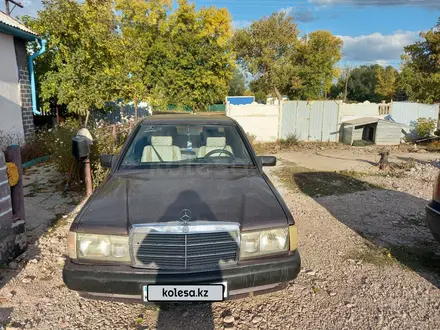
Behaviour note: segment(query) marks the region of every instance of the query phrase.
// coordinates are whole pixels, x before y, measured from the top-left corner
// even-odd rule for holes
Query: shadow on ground
[[[12,279],[20,275],[27,262],[33,259],[39,259],[41,250],[36,243],[41,237],[56,227],[63,224],[68,220],[62,216],[71,213],[81,201],[81,197],[77,194],[73,192],[61,192],[60,188],[63,184],[64,176],[58,174],[53,166],[45,164],[38,164],[23,171],[23,184],[25,201],[27,249],[15,259],[6,264],[0,265],[0,290]],[[0,327],[7,324],[11,313],[13,312],[13,308],[2,308],[2,303],[6,302],[14,296],[14,291],[9,291],[3,290],[0,294]],[[23,280],[27,277],[32,281],[35,277],[34,275],[24,277]]]
[[[331,215],[366,239],[367,241],[364,247],[349,253],[347,258],[360,260],[382,266],[395,262],[414,271],[440,288],[440,246],[433,238],[426,223],[425,206],[428,201],[403,192],[384,189],[372,185],[351,176],[338,173],[309,171],[290,173],[291,184],[305,194],[311,197],[322,206],[326,208]],[[287,181],[285,169],[283,181]]]

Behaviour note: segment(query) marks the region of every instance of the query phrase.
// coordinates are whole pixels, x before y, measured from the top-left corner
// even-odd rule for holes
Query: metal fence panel
[[[134,118],[135,114],[134,103],[122,105],[120,105],[112,102],[111,104],[110,102],[106,104],[107,112],[100,112],[96,111],[92,113],[92,118],[96,121],[103,120],[110,124],[115,124],[123,122],[125,118],[126,119]],[[138,106],[138,118],[143,118],[149,116],[151,113],[151,109],[148,105],[144,103],[140,103]]]
[[[296,135],[300,141],[337,141],[338,135],[338,130],[337,132],[339,106],[336,102],[330,101],[315,101],[311,102],[305,101],[290,101],[284,103],[282,110],[281,131],[281,138],[285,138],[292,134]]]
[[[394,121],[409,126],[414,127],[417,122],[417,118],[430,118],[434,119],[438,122],[439,114],[439,105],[437,104],[432,105],[415,103],[409,102],[393,102],[392,104],[391,117]]]

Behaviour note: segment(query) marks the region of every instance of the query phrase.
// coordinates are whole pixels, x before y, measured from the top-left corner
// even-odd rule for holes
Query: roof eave
[[[0,32],[3,33],[15,36],[16,37],[29,41],[34,41],[34,40],[39,38],[39,36],[22,30],[13,27],[6,24],[0,22]]]

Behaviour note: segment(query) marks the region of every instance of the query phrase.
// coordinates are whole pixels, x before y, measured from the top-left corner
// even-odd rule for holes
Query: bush
[[[436,120],[428,118],[420,118],[417,120],[416,129],[417,133],[420,138],[423,138],[430,137],[433,133],[436,128]]]
[[[50,155],[52,151],[51,147],[53,144],[54,137],[52,133],[46,130],[39,130],[41,131],[36,131],[33,135],[27,138],[27,142],[21,148],[21,160],[23,164],[37,158]]]
[[[298,136],[294,134],[290,134],[284,139],[282,139],[279,141],[282,148],[288,148],[298,145],[299,141]]]
[[[440,141],[434,141],[427,145],[427,150],[433,152],[440,152]]]
[[[112,125],[104,124],[93,124],[88,128],[93,138],[93,144],[90,149],[90,158],[93,186],[95,189],[103,181],[108,173],[108,169],[101,168],[99,156],[103,154],[109,154],[118,153],[122,147],[129,133],[129,123],[117,125],[117,134],[114,138],[112,131]],[[77,131],[82,127],[79,121],[70,119],[63,125],[46,132],[53,137],[47,141],[46,147],[50,150],[51,158],[57,169],[61,173],[66,174],[66,178],[70,171],[75,160],[72,154],[72,137],[76,135]]]

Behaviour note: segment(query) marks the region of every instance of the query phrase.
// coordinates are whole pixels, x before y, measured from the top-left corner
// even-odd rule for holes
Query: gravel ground
[[[66,288],[61,277],[66,247],[66,235],[74,213],[63,219],[49,232],[41,237],[22,260],[9,269],[2,270],[1,275],[6,283],[0,291],[0,318],[7,329],[224,329],[393,329],[440,329],[440,296],[438,272],[430,266],[439,265],[440,253],[437,242],[433,241],[421,217],[424,206],[432,191],[432,181],[438,171],[435,165],[425,165],[399,178],[368,175],[357,178],[382,187],[344,194],[310,197],[300,191],[285,188],[274,175],[273,180],[281,192],[295,217],[299,230],[303,269],[298,278],[282,291],[257,297],[208,305],[182,305],[163,310],[150,306],[85,300]],[[417,255],[398,254],[397,246],[423,247]],[[422,259],[425,252],[429,254],[429,260]]]

